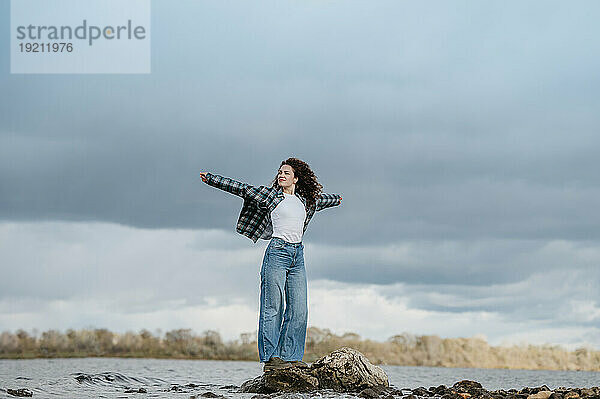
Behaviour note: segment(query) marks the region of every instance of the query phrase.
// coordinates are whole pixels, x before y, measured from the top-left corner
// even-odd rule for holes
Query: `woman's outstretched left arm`
[[[252,185],[242,182],[235,180],[231,178],[207,172],[201,172],[200,176],[204,182],[211,186],[225,191],[245,199],[248,198],[250,190],[254,188]]]
[[[319,198],[316,204],[316,211],[318,211],[331,207],[340,205],[342,200],[342,196],[338,194],[328,193],[321,193]]]
[[[240,197],[244,199],[244,201],[253,201],[261,208],[268,208],[270,188],[262,185],[257,187],[251,185],[231,178],[207,172],[200,172],[200,176],[204,182],[211,186],[215,187]]]

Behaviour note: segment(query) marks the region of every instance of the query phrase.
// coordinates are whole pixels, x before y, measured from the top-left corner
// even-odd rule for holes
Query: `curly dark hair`
[[[316,202],[319,197],[323,187],[317,180],[317,176],[315,174],[307,163],[299,159],[291,157],[281,162],[280,168],[284,165],[288,165],[292,167],[295,177],[299,178],[296,184],[296,192],[307,200],[307,207],[312,207]],[[272,183],[272,187],[277,188],[278,186],[278,173],[277,173]]]

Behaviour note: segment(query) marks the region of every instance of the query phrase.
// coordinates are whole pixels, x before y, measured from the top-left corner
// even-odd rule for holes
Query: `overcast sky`
[[[0,1],[0,93],[0,330],[97,327],[117,331],[192,328],[198,332],[213,328],[227,340],[257,329],[260,267],[267,241],[255,243],[234,231],[243,200],[200,182],[198,171],[208,171],[256,185],[269,184],[282,160],[294,155],[309,163],[327,192],[342,194],[344,204],[315,214],[304,236],[309,292],[309,325],[381,340],[403,332],[454,337],[485,336],[491,344],[529,343],[600,347],[600,73],[600,3],[544,1],[373,1],[234,2],[230,1],[152,1],[152,73],[148,75],[10,75],[8,1]]]

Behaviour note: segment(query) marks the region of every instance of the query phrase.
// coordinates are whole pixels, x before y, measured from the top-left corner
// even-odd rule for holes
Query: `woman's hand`
[[[203,182],[207,183],[207,179],[208,180],[206,176],[206,173],[208,172],[200,172],[200,176]]]

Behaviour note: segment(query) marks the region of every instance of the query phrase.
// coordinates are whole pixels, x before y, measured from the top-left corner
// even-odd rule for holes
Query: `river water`
[[[233,361],[106,358],[0,360],[0,398],[15,398],[7,393],[7,389],[26,388],[33,392],[33,398],[188,398],[209,392],[229,398],[249,399],[255,394],[240,394],[236,389],[245,381],[262,374],[262,364],[257,362]],[[391,366],[382,366],[389,378],[390,384],[398,388],[412,388],[443,385],[450,386],[463,379],[478,381],[488,390],[535,387],[545,384],[552,389],[559,387],[590,387],[600,385],[600,372],[446,368]],[[293,395],[298,398],[324,397],[331,398],[350,398],[354,396],[326,392],[319,394]],[[142,387],[147,393],[126,393],[127,389],[139,391]]]

